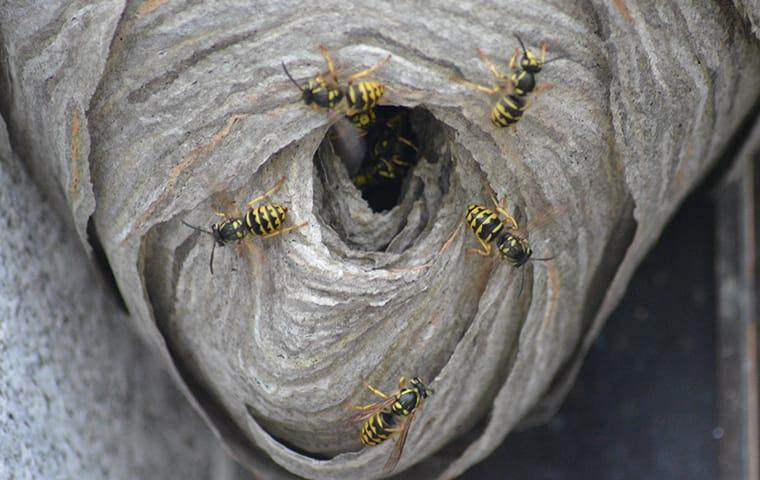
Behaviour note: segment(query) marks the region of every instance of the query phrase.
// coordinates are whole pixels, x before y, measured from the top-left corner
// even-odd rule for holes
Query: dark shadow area
[[[376,107],[375,112],[376,118],[373,124],[368,127],[365,136],[366,148],[356,175],[352,175],[352,181],[374,212],[380,212],[389,210],[396,206],[399,202],[403,184],[411,170],[417,164],[418,158],[417,141],[415,133],[412,128],[412,110],[404,107]]]
[[[113,294],[119,306],[125,313],[129,313],[128,307],[119,288],[106,253],[100,241],[94,221],[92,217],[89,217],[87,225],[87,240],[92,249],[94,265],[101,275],[109,289]]]
[[[623,300],[608,321],[589,353],[574,387],[557,415],[546,425],[513,434],[488,458],[465,473],[464,479],[578,480],[605,479],[671,479],[712,480],[718,477],[718,425],[716,395],[716,345],[714,259],[715,247],[714,206],[709,196],[702,189],[688,200],[664,232],[659,242],[639,267]]]

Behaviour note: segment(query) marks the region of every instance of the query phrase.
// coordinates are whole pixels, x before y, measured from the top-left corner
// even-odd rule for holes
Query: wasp
[[[482,205],[472,204],[468,205],[465,212],[465,221],[475,235],[482,248],[478,249],[471,248],[467,250],[486,256],[490,255],[492,242],[496,243],[497,249],[501,255],[511,266],[518,268],[522,266],[529,260],[538,261],[552,260],[554,256],[542,258],[532,258],[533,252],[525,235],[514,218],[507,210],[505,205],[500,205],[494,196],[491,196],[496,212]]]
[[[209,266],[212,276],[214,272],[213,267],[214,252],[217,245],[221,247],[243,240],[249,233],[264,238],[269,238],[295,230],[309,224],[306,222],[286,228],[282,228],[287,216],[288,209],[286,205],[277,203],[266,204],[255,206],[279,190],[285,181],[283,176],[273,188],[261,195],[250,200],[247,204],[248,210],[244,215],[231,217],[222,212],[214,212],[224,219],[220,222],[212,224],[210,231],[190,224],[182,220],[183,224],[192,229],[211,236],[214,241],[211,252]]]
[[[406,171],[417,163],[418,148],[413,141],[413,135],[408,113],[403,110],[390,116],[372,129],[368,135],[366,158],[363,163],[365,167],[352,180],[356,187],[361,188],[375,185],[402,177]]]
[[[370,75],[391,60],[391,54],[383,60],[371,67],[348,76],[346,87],[340,85],[331,55],[324,45],[320,45],[320,49],[327,64],[329,75],[329,80],[319,73],[303,87],[291,75],[282,61],[282,66],[287,76],[291,81],[301,92],[304,103],[316,109],[326,109],[340,112],[352,119],[354,124],[361,124],[372,118],[372,114],[355,119],[351,118],[363,112],[370,112],[378,103],[384,92],[385,86],[377,81],[365,80],[355,83],[356,80]]]
[[[369,446],[378,445],[397,433],[395,448],[385,465],[384,470],[388,472],[394,469],[401,457],[410,426],[415,416],[420,410],[429,393],[434,393],[417,376],[408,381],[405,377],[400,377],[398,390],[389,396],[368,383],[364,378],[361,382],[373,393],[382,399],[378,402],[366,405],[353,406],[360,411],[357,418],[363,422],[360,434],[360,438],[363,444]]]
[[[533,257],[533,253],[525,233],[521,230],[513,216],[509,214],[505,205],[500,205],[492,194],[491,199],[495,206],[496,213],[483,205],[475,204],[468,205],[465,212],[464,220],[473,232],[482,249],[470,248],[467,250],[487,257],[491,252],[492,242],[495,242],[498,252],[512,267],[519,268],[529,261],[545,261],[552,260],[555,256],[539,258]],[[458,231],[458,228],[441,250],[445,250],[451,242]],[[524,278],[521,276],[518,296],[522,293]]]
[[[527,96],[537,90],[536,76],[549,61],[545,60],[548,43],[543,41],[538,58],[531,50],[526,48],[521,38],[516,33],[515,35],[522,48],[522,57],[518,64],[517,59],[521,52],[517,48],[509,60],[509,67],[512,72],[510,76],[501,71],[488,57],[482,50],[476,49],[477,56],[482,60],[497,79],[497,84],[490,87],[454,77],[452,79],[472,89],[493,95],[501,94],[491,110],[491,122],[499,128],[508,127],[515,128],[528,106]],[[550,61],[553,61],[563,57],[556,57]]]
[[[372,108],[367,110],[357,113],[349,117],[350,121],[359,133],[362,136],[366,135],[370,127],[376,123],[377,117],[375,109]]]

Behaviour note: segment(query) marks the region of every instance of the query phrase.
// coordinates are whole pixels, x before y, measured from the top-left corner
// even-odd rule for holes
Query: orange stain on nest
[[[132,235],[164,204],[173,193],[180,176],[187,170],[195,165],[199,159],[223,141],[230,132],[235,123],[244,117],[243,115],[234,115],[228,119],[224,126],[212,136],[210,141],[197,147],[170,170],[166,186],[156,200],[152,202],[145,212],[140,217],[132,230]]]
[[[557,315],[558,299],[561,286],[560,276],[558,266],[553,261],[545,262],[548,275],[548,288],[550,292],[545,305],[545,314],[542,322],[541,329],[543,331],[553,326]]]
[[[634,20],[624,0],[613,0],[613,4],[618,11],[628,22],[633,23]]]
[[[69,196],[73,198],[77,194],[78,194],[80,181],[79,164],[79,136],[81,128],[81,120],[78,111],[74,110],[71,120],[71,132],[70,137],[71,141],[70,156],[70,175]]]
[[[675,177],[675,183],[678,190],[683,190],[686,178],[686,173],[683,166],[681,166],[677,171]]]
[[[168,0],[147,0],[139,5],[137,8],[137,17],[142,17],[151,13],[160,7],[168,2]]]

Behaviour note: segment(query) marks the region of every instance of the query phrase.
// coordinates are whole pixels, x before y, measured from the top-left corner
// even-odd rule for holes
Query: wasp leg
[[[540,63],[543,64],[545,63],[545,56],[549,46],[549,43],[545,41],[546,42],[543,42],[541,46]]]
[[[549,83],[541,83],[535,87],[532,93],[536,95],[539,93],[553,89],[556,85]]]
[[[458,235],[461,229],[458,223],[449,237],[444,243],[435,255],[432,260],[421,265],[413,267],[403,268],[392,268],[388,270],[396,272],[406,272],[422,270],[428,268],[432,266],[434,261],[449,248],[451,244]]]
[[[433,265],[434,260],[447,250],[450,245],[457,236],[461,228],[457,225],[454,230],[450,236],[435,255],[434,259],[421,265],[413,267],[401,268],[393,268],[389,269],[389,271],[402,273],[406,272],[410,272],[417,271],[429,268]]]
[[[370,384],[368,382],[366,379],[362,378],[361,381],[363,385],[371,391],[371,392],[385,400],[389,397],[384,393]]]
[[[458,223],[457,225],[452,233],[446,241],[439,250],[438,255],[439,255],[445,252],[449,247],[454,240],[458,235],[461,229]]]
[[[214,212],[216,215],[222,218],[228,218],[227,214],[226,214],[223,212]]]
[[[393,167],[392,162],[384,158],[379,158],[380,162],[384,165],[386,166],[386,170],[391,172],[393,171]]]
[[[411,148],[417,152],[418,150],[417,146],[409,140],[404,137],[399,136],[397,139],[400,143],[404,144]]]
[[[267,198],[275,193],[281,188],[287,178],[284,175],[277,183],[273,188],[261,195],[247,202],[248,209],[255,207],[254,206],[258,203]]]
[[[403,160],[396,155],[395,154],[392,158],[392,163],[399,166],[403,167],[407,167],[412,165],[408,162],[404,160]]]
[[[515,48],[515,50],[512,55],[509,62],[509,68],[512,70],[516,70],[518,69],[517,60],[519,56],[520,52],[520,48]]]
[[[478,48],[475,52],[482,62],[483,61],[492,73],[496,77],[501,80],[507,80],[507,75],[500,71],[498,68],[489,58],[483,51]]]
[[[481,249],[472,248],[468,248],[467,251],[477,253],[482,256],[489,256],[491,252],[491,244],[485,242],[481,239],[478,237],[476,237],[482,247],[482,251]]]
[[[399,388],[402,389],[404,388],[407,382],[407,381],[406,377],[402,376],[399,380]]]
[[[502,215],[507,222],[511,224],[511,229],[515,230],[519,229],[518,225],[516,221],[512,215],[507,211],[506,197],[504,197],[501,204],[498,203],[495,196],[491,195],[491,199],[493,202],[498,213]]]
[[[269,238],[283,234],[286,234],[292,231],[303,227],[307,225],[310,222],[305,222],[300,224],[285,228],[266,235],[261,236],[260,238],[264,239]]]
[[[493,94],[497,93],[504,88],[500,86],[496,86],[490,87],[472,82],[452,76],[450,80],[461,84],[471,89],[485,93],[489,94]]]
[[[328,50],[324,45],[320,44],[319,47],[326,62],[328,67],[329,72],[332,78],[336,85],[338,85],[338,79],[337,75],[332,58]]]
[[[361,71],[355,73],[348,77],[348,84],[351,85],[354,80],[358,78],[364,77],[370,75],[375,71],[384,65],[390,62],[392,55],[389,54],[387,57],[373,66]]]

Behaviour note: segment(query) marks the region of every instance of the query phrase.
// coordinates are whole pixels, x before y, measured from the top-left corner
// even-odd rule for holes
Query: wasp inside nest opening
[[[326,135],[314,157],[315,176],[314,191],[315,213],[318,219],[334,233],[325,237],[324,243],[341,255],[351,252],[382,252],[399,254],[412,247],[428,232],[447,191],[453,163],[446,147],[452,133],[422,106],[414,109],[392,106],[377,106],[370,111],[341,118]],[[348,258],[378,266],[388,258],[370,257],[351,253]]]
[[[373,211],[380,212],[390,210],[398,204],[406,180],[418,161],[419,149],[412,123],[412,110],[404,107],[381,106],[353,116],[351,124],[347,122],[338,123],[333,128],[329,136],[330,141],[346,167],[349,177]]]

